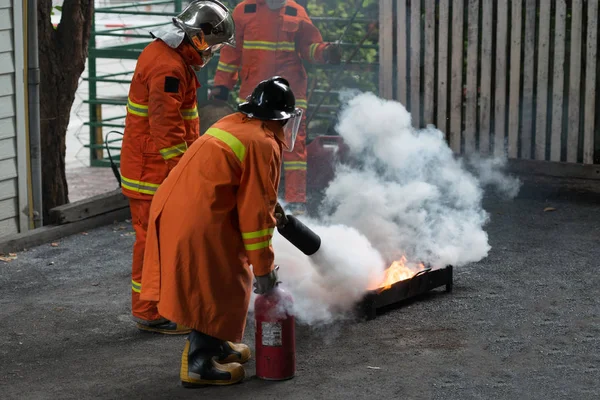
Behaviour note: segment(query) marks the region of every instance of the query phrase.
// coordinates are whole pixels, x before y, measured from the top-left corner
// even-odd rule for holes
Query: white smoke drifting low
[[[383,270],[394,260],[405,254],[408,260],[428,263],[435,268],[447,265],[460,266],[483,259],[490,250],[487,235],[483,228],[489,217],[482,207],[483,188],[491,184],[511,198],[518,193],[520,183],[502,172],[503,160],[470,158],[468,165],[456,157],[446,143],[443,133],[432,127],[420,130],[412,129],[410,115],[400,103],[381,99],[370,93],[363,93],[350,98],[342,112],[337,129],[358,162],[348,166],[340,166],[326,193],[319,221],[301,220],[322,237],[322,248],[315,256],[307,257],[276,233],[273,243],[283,285],[294,297],[294,313],[299,320],[312,324],[331,321],[350,309],[364,295],[365,289],[381,278]],[[474,169],[474,174],[468,171],[467,166]]]

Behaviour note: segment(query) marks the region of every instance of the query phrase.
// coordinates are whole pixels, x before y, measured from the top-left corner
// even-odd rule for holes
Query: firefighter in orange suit
[[[273,77],[258,84],[248,101],[239,105],[239,112],[224,117],[207,130],[186,152],[178,165],[159,188],[151,206],[142,283],[142,299],[157,301],[160,314],[192,329],[182,354],[180,376],[183,386],[212,384],[221,385],[234,383],[243,379],[245,374],[241,364],[249,359],[250,351],[247,345],[237,344],[243,337],[252,286],[252,275],[256,277],[256,293],[265,293],[273,288],[277,280],[271,237],[277,222],[275,212],[283,149],[292,150],[303,112],[295,106],[295,99],[287,81],[279,77]]]
[[[341,54],[338,44],[324,43],[319,30],[313,25],[304,8],[292,0],[245,0],[236,6],[233,15],[236,26],[236,41],[238,45],[234,48],[224,48],[221,53],[210,97],[226,100],[238,77],[241,79],[240,96],[243,100],[259,82],[271,76],[280,75],[288,80],[296,97],[296,105],[306,111],[307,104],[307,75],[302,60],[314,63],[340,64]],[[285,199],[290,210],[296,215],[305,212],[306,194],[306,124],[303,120],[293,152],[284,153]]]
[[[235,28],[231,14],[223,4],[214,0],[193,1],[182,13],[173,19],[173,24],[151,33],[155,40],[144,49],[139,57],[129,91],[125,129],[121,155],[121,182],[123,194],[129,198],[133,226],[136,233],[136,239],[133,250],[132,275],[132,314],[138,328],[142,330],[170,334],[185,334],[191,330],[168,321],[160,315],[154,302],[141,300],[143,259],[150,206],[154,194],[159,186],[176,165],[188,148],[199,137],[199,125],[196,96],[199,85],[194,71],[205,65],[213,54],[225,44],[234,46]]]

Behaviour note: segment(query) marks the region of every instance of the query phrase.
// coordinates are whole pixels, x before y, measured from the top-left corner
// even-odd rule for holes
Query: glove
[[[262,295],[270,291],[276,287],[280,283],[278,280],[278,273],[279,266],[275,266],[274,270],[269,273],[270,274],[255,277],[254,288],[254,293]]]
[[[277,227],[283,227],[287,222],[287,218],[284,210],[280,204],[278,201],[275,207],[275,215]]]
[[[328,46],[324,49],[324,53],[323,56],[326,62],[333,65],[338,65],[342,62],[341,61],[342,54],[340,46],[337,44],[332,44],[334,43],[327,45]]]
[[[227,101],[229,96],[229,90],[227,87],[223,86],[217,86],[210,89],[209,99],[216,99],[220,100]]]

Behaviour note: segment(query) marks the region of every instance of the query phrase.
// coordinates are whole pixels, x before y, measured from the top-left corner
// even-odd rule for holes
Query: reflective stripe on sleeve
[[[244,246],[247,251],[250,251],[257,250],[269,247],[271,244],[272,239],[268,239],[270,240],[250,244],[244,243]]]
[[[268,228],[257,231],[249,232],[242,232],[242,238],[244,241],[245,250],[249,251],[262,249],[270,246],[271,244],[274,228]],[[257,242],[253,239],[264,239]],[[250,243],[247,243],[249,240],[254,242]]]
[[[296,99],[295,105],[296,107],[306,109],[307,107],[307,100],[305,99]]]
[[[137,292],[135,293],[140,293],[141,291],[141,283],[137,282],[132,279],[132,291]]]
[[[128,113],[138,116],[143,117],[148,117],[148,106],[132,102],[128,97],[127,108]]]
[[[310,59],[314,61],[315,59],[315,53],[319,45],[319,43],[314,43],[310,45],[309,50],[309,55]]]
[[[183,142],[179,144],[171,147],[165,148],[159,150],[164,160],[168,160],[177,156],[183,155],[187,149],[187,142]]]
[[[235,154],[239,161],[243,163],[244,159],[245,159],[246,149],[242,142],[236,137],[230,133],[218,128],[209,128],[204,134],[214,137],[219,140],[226,144]]]
[[[160,185],[152,183],[133,180],[125,177],[121,175],[121,183],[122,187],[128,190],[145,194],[154,195],[156,191]]]
[[[198,118],[199,115],[198,114],[197,106],[192,107],[194,108],[188,109],[181,109],[181,114],[184,120],[190,120]]]
[[[259,238],[265,236],[270,236],[274,233],[274,228],[268,228],[258,231],[250,232],[246,232],[246,233],[242,232],[242,238],[245,239],[252,239]]]

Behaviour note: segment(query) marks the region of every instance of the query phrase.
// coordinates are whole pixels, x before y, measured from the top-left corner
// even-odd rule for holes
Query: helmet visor
[[[284,138],[287,152],[292,152],[293,150],[297,135],[301,122],[303,114],[303,110],[296,108],[291,117],[287,121],[283,128],[284,132]]]

